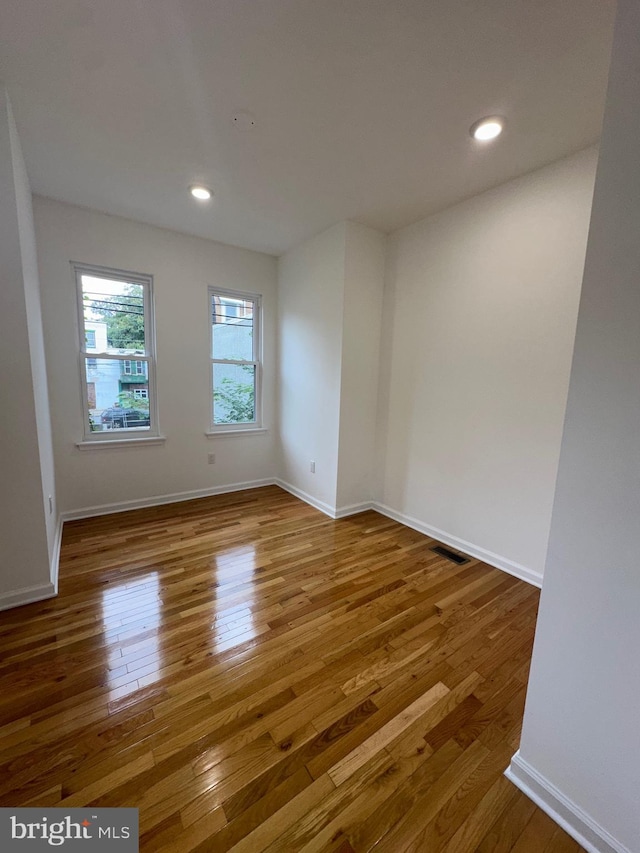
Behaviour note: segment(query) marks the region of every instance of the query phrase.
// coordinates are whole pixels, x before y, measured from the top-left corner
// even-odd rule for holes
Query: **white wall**
[[[520,751],[512,769],[528,784],[541,782],[538,792],[552,807],[563,808],[568,800],[586,814],[564,809],[575,829],[594,830],[592,849],[640,851],[640,725],[640,236],[640,5],[634,0],[620,0],[581,302],[546,568]]]
[[[146,500],[160,496],[218,488],[275,477],[275,359],[276,259],[270,256],[184,235],[38,197],[34,204],[40,268],[59,502],[62,512],[76,512],[91,507]],[[165,445],[115,449],[78,450],[76,443],[82,439],[82,410],[77,350],[78,337],[75,283],[70,260],[154,275],[157,349],[157,377],[160,431],[166,438]],[[204,435],[210,424],[208,286],[263,293],[264,321],[264,434],[209,438]],[[216,464],[207,465],[207,453],[216,453]]]
[[[279,259],[279,293],[278,297],[280,476],[285,483],[329,509],[336,505],[339,437],[346,223],[342,222],[288,252]],[[309,464],[312,459],[316,464],[315,474],[311,474]]]
[[[58,521],[51,419],[43,330],[38,264],[31,190],[15,124],[12,120],[10,126],[14,156],[16,196],[28,327],[29,344],[34,392],[38,446],[42,487],[42,499],[44,504],[48,546],[50,561],[57,560],[56,548],[60,545],[55,541]],[[52,575],[56,573],[57,580],[57,565],[52,565]],[[49,507],[49,495],[53,501]]]
[[[39,295],[38,272],[31,205],[31,194],[9,101],[4,91],[0,89],[0,322],[0,352],[2,367],[2,440],[0,444],[0,465],[3,487],[0,497],[0,608],[49,596],[54,592],[56,560],[56,521],[54,473]],[[54,500],[53,510],[49,511],[48,496]]]
[[[280,480],[288,488],[332,515],[372,501],[382,296],[384,281],[385,237],[377,231],[353,222],[341,222],[283,255],[279,261],[279,315],[278,319],[279,369]],[[315,461],[315,474],[310,471],[310,461]]]
[[[391,512],[526,578],[540,580],[546,551],[594,179],[596,151],[589,150],[464,202],[444,212],[393,234],[389,239],[383,334],[379,463],[385,467],[380,500]]]
[[[337,499],[337,508],[342,509],[370,501],[374,496],[374,462],[379,371],[379,361],[386,239],[380,232],[352,222],[346,222],[343,325]]]

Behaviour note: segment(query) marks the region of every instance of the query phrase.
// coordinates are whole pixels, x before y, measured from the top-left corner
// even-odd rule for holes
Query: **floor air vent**
[[[459,565],[463,564],[469,561],[469,558],[463,555],[454,552],[443,546],[434,546],[431,550],[443,557]]]

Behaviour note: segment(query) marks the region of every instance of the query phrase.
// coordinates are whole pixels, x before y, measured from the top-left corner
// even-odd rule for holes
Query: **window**
[[[131,436],[158,435],[155,395],[154,346],[152,301],[152,277],[140,274],[75,264],[79,308],[80,340],[79,356],[80,360],[85,440],[100,441]]]
[[[123,371],[125,375],[145,375],[146,372],[144,362],[138,360],[134,361],[128,360],[124,360],[123,365]]]
[[[243,301],[241,300],[221,297],[219,301],[220,305],[219,310],[222,317],[229,318],[237,318],[241,316]]]
[[[212,427],[214,431],[225,431],[260,427],[260,296],[256,294],[240,294],[211,289],[209,293],[209,306],[211,322],[211,353]]]

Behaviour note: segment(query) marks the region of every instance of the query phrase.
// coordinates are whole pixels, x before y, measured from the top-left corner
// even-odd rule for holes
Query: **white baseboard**
[[[53,583],[48,583],[15,590],[11,592],[0,595],[0,611],[1,611],[36,602],[54,597],[57,593]]]
[[[336,518],[336,509],[330,505],[317,499],[311,495],[284,481],[277,478],[272,482],[289,493],[322,512],[332,518]]]
[[[64,512],[61,514],[62,521],[68,521],[138,509],[184,501],[261,487],[277,484],[273,478],[256,480],[230,484],[208,488],[155,496],[144,498],[107,504],[97,505]]]
[[[361,503],[348,505],[336,508],[334,518],[338,519],[350,516],[369,510],[373,509],[373,503],[369,501]]]
[[[439,529],[426,524],[411,516],[398,512],[383,504],[373,501],[366,502],[339,507],[333,507],[298,488],[280,479],[275,479],[274,483],[283,489],[334,519],[342,518],[372,509],[402,524],[452,547],[514,576],[538,588],[542,587],[542,575],[527,568]]]
[[[258,480],[236,483],[213,487],[114,503],[97,505],[64,512],[60,519],[60,536],[62,522],[166,504],[272,485],[276,485],[333,519],[339,519],[372,509],[396,521],[523,580],[537,587],[542,586],[542,576],[538,573],[439,529],[426,524],[411,516],[398,512],[383,504],[369,501],[340,507],[335,507],[278,478],[267,478]],[[57,578],[57,556],[56,558],[56,582]],[[59,554],[59,540],[57,544]]]
[[[0,595],[0,611],[6,610],[55,597],[58,593],[58,574],[63,524],[62,518],[58,516],[54,537],[54,541],[50,564],[50,582],[20,589]]]
[[[413,517],[397,511],[381,503],[373,502],[371,508],[386,516],[430,537],[442,542],[468,555],[506,572],[539,588],[542,586],[542,575],[526,567],[506,559],[498,555],[432,526],[428,525]]]
[[[338,507],[334,507],[320,500],[290,484],[280,479],[274,479],[274,484],[322,512],[334,520],[350,516],[371,509],[373,505],[371,502],[365,502]]]
[[[631,851],[618,841],[536,770],[516,752],[504,775],[544,811],[589,853],[631,853]]]
[[[54,589],[54,594],[57,595],[58,591],[58,582],[60,555],[61,550],[63,526],[63,518],[59,515],[57,519],[56,526],[53,550],[50,565],[50,577],[51,583]]]

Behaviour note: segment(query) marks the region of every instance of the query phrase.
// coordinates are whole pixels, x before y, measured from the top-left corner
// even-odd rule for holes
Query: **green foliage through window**
[[[219,387],[213,392],[214,402],[214,424],[228,424],[252,422],[255,418],[255,396],[253,383],[241,383],[228,377],[221,379]],[[252,368],[248,368],[247,372],[252,372]]]
[[[107,327],[107,341],[109,346],[118,349],[131,349],[141,352],[145,352],[144,307],[144,300],[141,286],[134,284],[125,285],[125,290],[123,294],[90,299],[86,294],[84,299],[89,299],[91,310],[95,319],[105,322]]]
[[[135,397],[133,393],[125,391],[123,391],[118,394],[118,402],[121,407],[126,408],[130,408],[138,410],[148,414],[149,410],[149,400],[145,398],[141,398]]]

